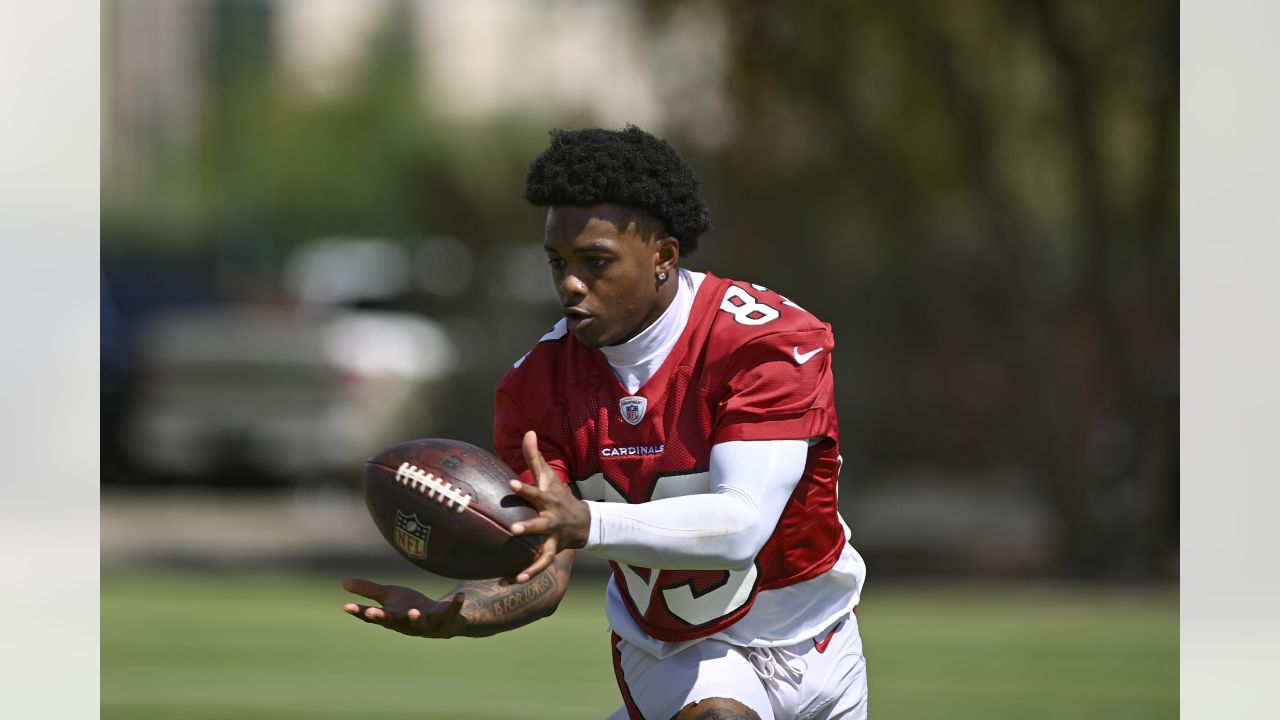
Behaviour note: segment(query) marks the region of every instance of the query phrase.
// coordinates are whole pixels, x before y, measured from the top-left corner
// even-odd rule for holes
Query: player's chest
[[[708,467],[713,427],[713,399],[689,368],[678,368],[657,384],[652,380],[633,393],[609,377],[581,390],[580,396],[571,399],[569,424],[577,446],[575,475],[584,498],[638,503],[668,495],[706,492],[706,471]]]

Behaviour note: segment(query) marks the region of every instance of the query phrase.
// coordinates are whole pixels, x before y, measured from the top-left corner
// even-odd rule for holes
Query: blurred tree
[[[411,18],[413,3],[396,2],[370,44],[352,83],[332,96],[310,93],[288,76],[278,56],[277,7],[271,3],[218,0],[202,4],[207,29],[200,39],[207,44],[199,135],[185,153],[198,159],[203,215],[190,232],[218,248],[229,266],[270,266],[293,246],[319,236],[345,233],[396,237],[431,232],[449,233],[484,245],[539,233],[536,223],[530,231],[527,209],[518,192],[528,159],[544,145],[548,123],[542,118],[495,118],[481,122],[449,121],[423,103],[423,83]],[[113,219],[116,208],[106,207],[107,223],[104,245],[109,251],[129,246],[154,229]]]
[[[768,282],[789,289],[841,329],[840,388],[847,445],[857,465],[870,469],[922,462],[969,468],[1013,467],[1037,485],[1061,520],[1062,560],[1067,571],[1080,576],[1143,577],[1159,574],[1176,546],[1177,430],[1177,5],[1170,0],[1125,3],[1065,2],[874,3],[827,0],[797,8],[768,2],[736,2],[723,13],[731,27],[729,92],[737,107],[737,130],[722,154],[703,161],[719,228],[707,252],[727,274],[767,268]],[[672,3],[654,2],[651,16],[661,23]]]
[[[431,233],[461,237],[483,269],[484,282],[474,283],[462,294],[448,298],[417,293],[391,304],[471,328],[478,321],[489,342],[464,347],[468,361],[450,388],[451,433],[478,443],[486,443],[492,423],[489,398],[496,379],[552,322],[545,308],[520,304],[492,288],[504,284],[504,250],[541,236],[541,213],[525,204],[520,193],[527,161],[545,145],[547,126],[543,119],[498,117],[482,122],[451,121],[425,104],[410,1],[397,1],[374,36],[355,79],[344,92],[318,98],[292,83],[272,54],[272,6],[224,0],[218,3],[217,60],[209,92],[210,111],[202,144],[211,202],[211,232],[236,293],[254,292],[253,282],[276,281],[281,258],[297,245],[317,237],[342,235],[386,237],[411,242]],[[525,333],[495,332],[517,324]]]

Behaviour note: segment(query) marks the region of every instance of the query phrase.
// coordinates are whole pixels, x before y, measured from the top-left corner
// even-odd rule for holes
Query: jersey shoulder
[[[557,368],[563,367],[565,358],[569,350],[567,323],[562,318],[554,327],[540,338],[535,346],[513,363],[498,384],[498,391],[517,397],[524,395],[528,389],[546,386]]]
[[[725,285],[706,344],[704,382],[716,406],[713,441],[838,438],[833,399],[832,353],[835,343],[830,326],[788,298],[761,285],[742,282],[730,282]]]
[[[725,343],[731,347],[774,340],[784,341],[793,337],[804,337],[809,334],[825,337],[831,334],[831,327],[801,306],[778,292],[759,284],[725,279],[722,288],[714,289],[720,296],[712,299],[715,304],[715,317],[711,330],[712,339],[718,344]]]
[[[557,359],[568,349],[568,336],[567,323],[566,319],[561,319],[545,334],[538,341],[532,349],[513,363],[511,370],[522,368],[531,357],[535,358],[531,366],[535,366],[547,362],[548,359],[553,360]]]
[[[534,347],[515,362],[498,383],[497,391],[524,406],[546,406],[556,404],[564,395],[566,389],[599,374],[598,365],[586,349],[572,340],[572,336],[568,333],[566,321],[562,319],[552,329],[542,336]]]

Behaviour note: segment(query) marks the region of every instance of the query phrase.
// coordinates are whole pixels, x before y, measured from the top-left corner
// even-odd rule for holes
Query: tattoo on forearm
[[[532,582],[522,587],[516,588],[514,592],[493,598],[489,603],[487,609],[499,618],[503,618],[509,613],[517,612],[523,608],[539,600],[554,588],[554,582],[546,572],[535,578]]]
[[[554,609],[563,593],[568,577],[562,568],[554,565],[524,585],[500,585],[495,581],[473,582],[465,583],[457,589],[466,596],[462,610],[469,627],[465,634],[476,636],[489,635],[522,626],[547,615]]]

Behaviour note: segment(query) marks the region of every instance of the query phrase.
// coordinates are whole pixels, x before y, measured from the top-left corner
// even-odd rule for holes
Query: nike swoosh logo
[[[816,648],[819,653],[824,653],[832,638],[842,625],[843,622],[839,623],[829,632],[825,638],[820,641],[813,639]]]
[[[806,353],[800,353],[797,347],[793,347],[793,356],[798,365],[802,365],[809,361],[813,357],[820,352],[822,348],[815,349]]]

